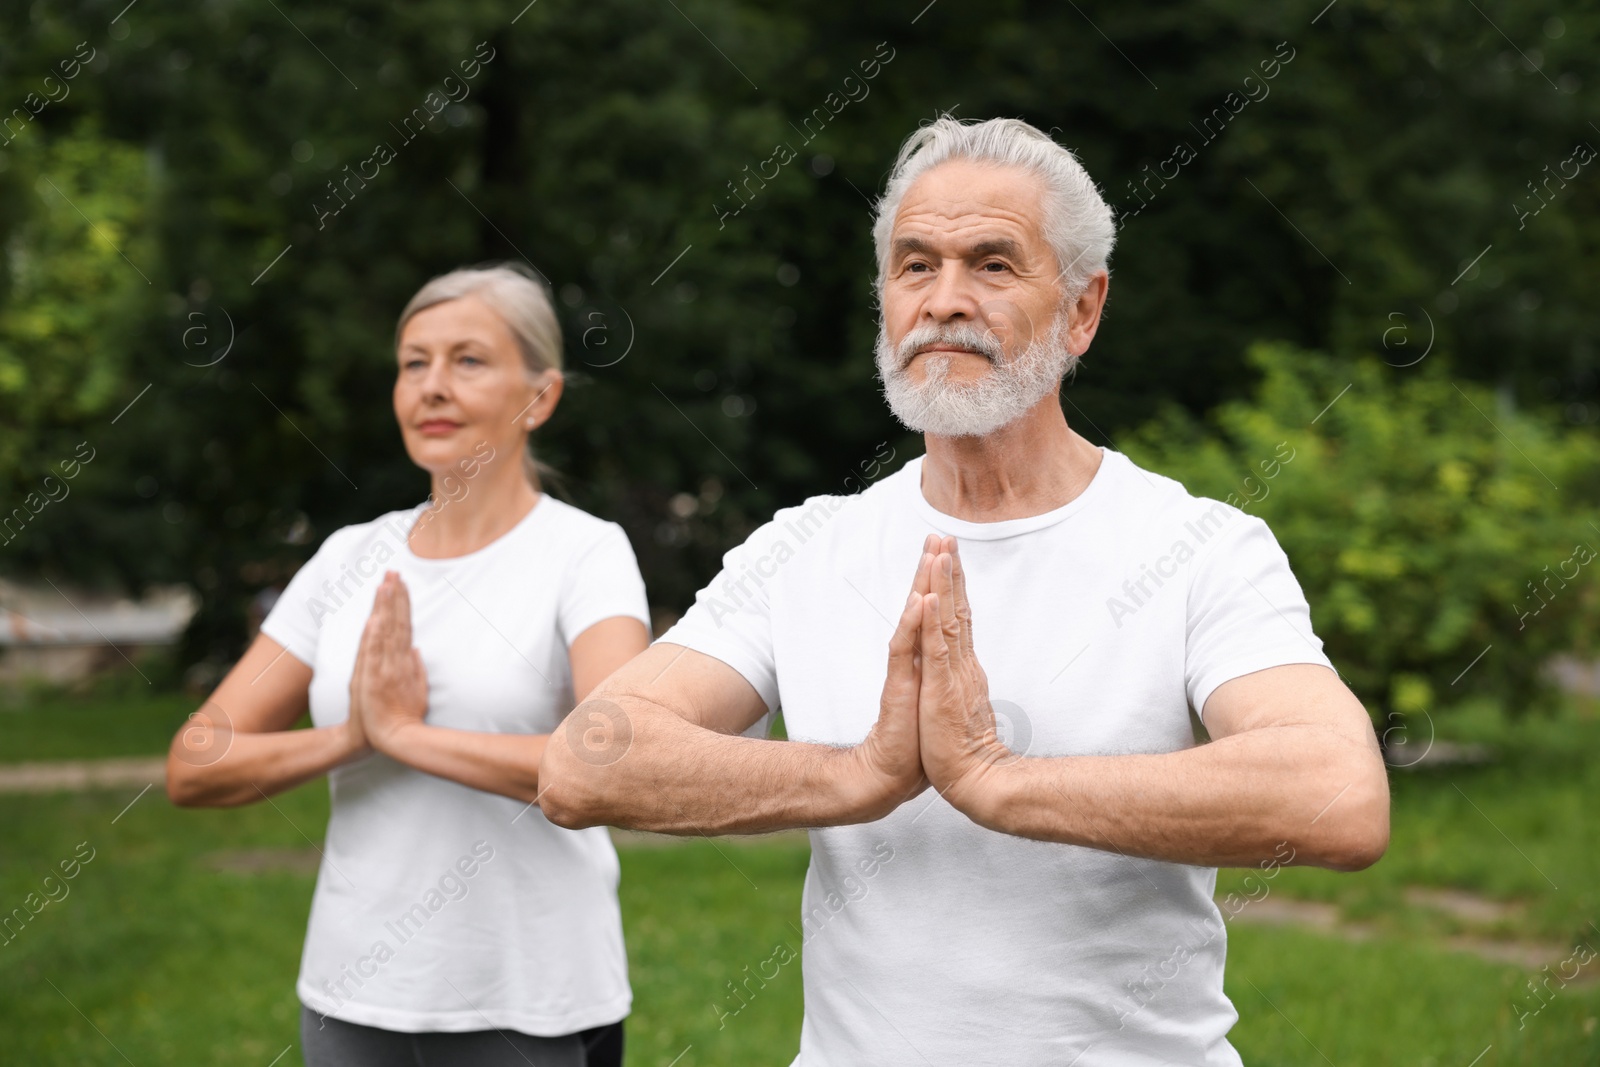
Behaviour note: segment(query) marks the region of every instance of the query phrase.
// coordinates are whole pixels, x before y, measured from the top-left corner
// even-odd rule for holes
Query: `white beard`
[[[876,364],[886,400],[896,418],[911,430],[941,436],[984,436],[1016,420],[1051,392],[1059,390],[1062,380],[1078,361],[1066,346],[1066,315],[1057,314],[1048,332],[1033,339],[1023,352],[1009,360],[994,333],[971,324],[925,325],[913,329],[895,346],[891,346],[881,326],[876,347]],[[917,348],[936,342],[956,345],[982,353],[990,360],[991,368],[982,378],[967,382],[950,381],[947,376],[952,357],[946,353],[923,356],[923,382],[913,382],[905,366]]]

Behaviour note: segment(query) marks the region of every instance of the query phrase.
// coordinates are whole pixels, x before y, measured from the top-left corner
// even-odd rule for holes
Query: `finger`
[[[397,573],[391,572],[393,576],[392,609],[399,622],[397,630],[399,640],[408,649],[413,645],[411,611],[408,588]]]
[[[350,685],[352,692],[361,684],[363,673],[367,660],[367,654],[370,641],[371,622],[370,618],[364,626],[351,674]]]
[[[908,658],[914,653],[919,622],[921,596],[912,591],[904,605],[890,642],[891,657],[902,655]]]
[[[953,672],[947,643],[940,624],[938,595],[934,593],[922,598],[919,637],[920,660],[918,673],[919,719],[923,721],[948,715]]]
[[[405,661],[409,646],[400,642],[392,588],[386,584],[381,586],[376,596],[372,621],[375,630],[371,657],[368,669],[374,684],[383,687],[386,692],[403,673],[401,666]]]
[[[385,583],[381,581],[379,585],[375,590],[369,614],[369,622],[375,621],[381,621],[385,602]]]
[[[950,538],[950,553],[952,558],[953,586],[955,601],[955,613],[961,628],[961,647],[967,656],[975,656],[973,640],[973,622],[971,609],[967,594],[964,571],[955,538]]]
[[[940,552],[936,568],[935,591],[938,595],[939,618],[944,637],[952,650],[961,649],[960,625],[956,615],[957,599],[954,590],[953,559],[948,553]]]
[[[403,647],[398,640],[398,619],[395,607],[394,589],[392,581],[387,575],[376,593],[373,612],[378,628],[378,639],[376,649],[382,659],[388,659]]]
[[[934,674],[949,668],[949,646],[945,639],[941,617],[941,597],[935,592],[921,598],[921,617],[920,640],[924,678],[928,677],[930,664]]]
[[[913,577],[912,591],[920,596],[931,591],[931,565],[936,547],[933,552],[929,552],[929,546],[935,543],[936,539],[931,534],[924,542],[923,551],[919,558],[916,570]]]
[[[382,620],[376,610],[368,619],[364,626],[360,646],[358,650],[358,658],[364,668],[370,670],[373,660],[379,653],[382,637]]]
[[[369,618],[357,656],[357,662],[352,678],[352,689],[360,695],[359,703],[364,709],[369,702],[374,689],[378,682],[377,668],[381,653],[377,652],[378,628],[375,620]]]
[[[920,625],[920,609],[921,597],[913,591],[908,597],[889,643],[886,684],[915,686],[916,668],[918,633]]]
[[[425,694],[427,689],[427,673],[420,650],[412,647],[411,654],[415,675],[420,691]]]

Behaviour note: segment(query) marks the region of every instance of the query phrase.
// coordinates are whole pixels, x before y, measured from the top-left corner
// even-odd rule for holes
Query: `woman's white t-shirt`
[[[507,1029],[545,1037],[620,1021],[631,1006],[617,890],[620,866],[605,828],[571,831],[550,824],[536,805],[476,790],[375,754],[330,772],[331,811],[297,985],[298,998],[314,1011],[350,1022],[407,1032]],[[544,494],[516,527],[478,551],[454,558],[426,559],[411,553],[406,536],[422,507],[335,531],[293,578],[260,629],[313,669],[309,711],[318,728],[346,720],[354,657],[384,571],[397,570],[410,591],[414,645],[421,651],[428,678],[428,723],[461,730],[529,734],[551,733],[575,704],[568,654],[573,638],[603,619],[625,615],[649,624],[645,587],[623,529]]]

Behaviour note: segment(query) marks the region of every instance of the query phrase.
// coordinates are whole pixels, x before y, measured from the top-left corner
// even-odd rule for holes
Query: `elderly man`
[[[875,223],[882,315],[877,365],[894,415],[925,436],[927,453],[852,497],[817,497],[777,515],[724,557],[724,569],[677,625],[600,687],[550,742],[541,769],[543,811],[561,826],[607,824],[671,833],[750,833],[811,827],[812,856],[804,890],[802,1065],[1055,1064],[1239,1064],[1226,1035],[1238,1015],[1222,990],[1226,932],[1214,899],[1215,867],[1302,863],[1349,871],[1373,864],[1388,846],[1388,782],[1368,716],[1325,658],[1289,563],[1262,521],[1187,491],[1073,432],[1059,404],[1059,384],[1095,337],[1107,292],[1112,214],[1074,155],[1025,122],[999,119],[967,125],[945,117],[914,133],[899,154]],[[789,740],[741,736],[781,706]],[[1189,710],[1201,715],[1211,741],[1197,745]]]

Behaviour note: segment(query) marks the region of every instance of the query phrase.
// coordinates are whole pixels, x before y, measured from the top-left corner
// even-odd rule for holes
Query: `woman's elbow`
[[[195,769],[169,754],[165,769],[165,791],[170,802],[176,807],[189,808],[205,806],[205,793],[195,774]]]
[[[169,753],[165,769],[165,791],[169,801],[177,808],[204,808],[237,806],[248,803],[261,795],[252,790],[246,794],[230,783],[217,780],[213,774],[208,774],[206,766],[198,766],[173,753]]]

